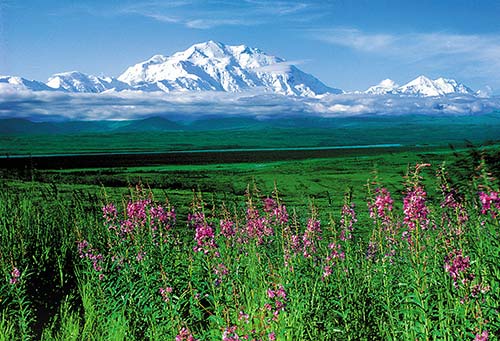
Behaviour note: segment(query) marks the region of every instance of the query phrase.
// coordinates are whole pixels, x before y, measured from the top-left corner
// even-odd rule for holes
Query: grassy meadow
[[[245,162],[81,168],[75,167],[2,167],[0,200],[0,340],[279,340],[497,340],[500,335],[500,250],[499,145],[491,142],[488,146],[452,149],[448,147],[403,147],[388,151],[356,150],[334,156],[297,159],[254,160]],[[48,150],[46,145],[39,145],[41,155]]]

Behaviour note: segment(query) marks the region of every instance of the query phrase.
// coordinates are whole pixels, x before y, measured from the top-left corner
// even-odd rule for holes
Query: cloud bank
[[[414,114],[437,115],[464,115],[488,113],[500,109],[500,97],[484,98],[469,96],[460,96],[431,98],[405,97],[394,95],[379,95],[353,94],[327,95],[320,98],[309,98],[286,96],[256,91],[236,93],[218,92],[189,92],[173,93],[132,91],[106,92],[98,94],[80,93],[69,93],[53,91],[28,91],[14,90],[0,86],[0,119],[11,118],[26,118],[36,121],[93,120],[127,120],[159,116],[175,120],[190,120],[208,116],[248,116],[262,119],[299,116],[338,117],[361,115],[403,115]]]

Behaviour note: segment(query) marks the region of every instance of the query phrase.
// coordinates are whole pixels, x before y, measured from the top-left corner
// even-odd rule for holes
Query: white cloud
[[[233,19],[221,18],[219,19],[198,19],[188,20],[184,22],[185,26],[189,28],[204,29],[209,29],[220,26],[244,26],[253,25],[253,23],[248,20],[238,19]]]
[[[76,94],[50,91],[16,91],[0,86],[0,118],[24,117],[39,120],[86,120],[133,119],[154,116],[161,116],[173,119],[218,115],[263,117],[298,116],[317,116],[328,117],[362,115],[394,115],[417,114],[440,115],[473,114],[487,113],[500,108],[500,97],[480,98],[468,96],[433,98],[401,97],[395,95],[379,96],[370,96],[359,94],[328,95],[321,98],[312,98],[290,97],[256,91],[239,93],[213,92],[192,92],[174,93],[129,91],[94,94]]]
[[[314,38],[333,44],[340,45],[363,51],[371,52],[372,51],[378,52],[385,51],[392,46],[397,38],[389,34],[365,34],[357,29],[349,28],[337,28],[333,29],[326,29],[312,30]]]
[[[182,0],[178,1],[149,1],[131,5],[124,5],[116,9],[114,14],[136,15],[141,16],[165,23],[176,23],[192,29],[209,29],[222,26],[248,26],[291,19],[299,21],[309,20],[322,11],[325,5],[292,1],[276,1],[271,3],[267,1],[257,0],[234,1],[224,0]]]
[[[258,72],[279,73],[284,73],[289,72],[290,68],[293,66],[304,64],[308,62],[307,60],[296,60],[294,61],[285,61],[273,64],[267,65],[252,69],[253,71]]]

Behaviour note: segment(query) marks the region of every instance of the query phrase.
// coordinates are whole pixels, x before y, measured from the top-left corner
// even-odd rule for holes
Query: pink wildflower
[[[276,222],[279,224],[283,225],[287,223],[289,219],[288,213],[286,208],[285,205],[279,204],[273,199],[269,198],[265,198],[263,202],[264,208],[264,212],[269,213],[270,217],[274,217]]]
[[[485,330],[480,334],[476,334],[474,341],[488,341],[489,337],[489,334],[487,330]]]
[[[175,341],[196,341],[194,337],[190,331],[185,327],[183,327],[180,331],[178,335],[176,336]]]
[[[104,260],[104,258],[102,254],[96,252],[89,243],[85,240],[84,240],[78,243],[78,250],[80,258],[85,258],[89,259],[92,263],[93,267],[96,272],[100,272],[104,269],[102,269],[102,264]]]
[[[218,285],[222,282],[223,278],[228,275],[229,272],[227,268],[223,263],[219,263],[215,269],[214,272],[217,277],[215,284]]]
[[[130,221],[143,225],[146,222],[147,216],[146,210],[147,206],[151,203],[151,200],[147,199],[142,199],[134,202],[130,201],[129,201],[127,205],[126,212],[127,210],[127,216]]]
[[[393,201],[391,197],[390,193],[387,189],[383,188],[377,188],[375,192],[377,194],[373,203],[369,205],[370,212],[370,216],[373,220],[377,217],[382,219],[383,222],[388,219],[388,213],[392,211],[393,207]]]
[[[447,222],[450,229],[457,236],[462,234],[461,226],[470,219],[469,218],[468,214],[462,203],[463,199],[459,197],[459,194],[455,190],[446,188],[447,187],[443,186],[442,191],[444,195],[444,199],[440,206],[444,209],[442,212],[442,218],[443,222]]]
[[[220,231],[223,236],[229,239],[235,235],[234,222],[233,222],[229,220],[220,220]]]
[[[196,246],[192,249],[197,252],[203,252],[207,254],[212,250],[217,248],[214,238],[214,230],[206,221],[204,213],[200,212],[197,212],[192,215],[188,215],[188,223],[195,228],[195,236]]]
[[[305,258],[309,258],[316,253],[317,249],[316,246],[318,241],[322,239],[321,234],[322,233],[319,220],[309,219],[307,225],[306,229],[302,238],[303,246],[303,254]]]
[[[277,321],[280,312],[284,310],[286,305],[287,295],[284,288],[280,283],[275,290],[271,288],[267,290],[267,295],[271,302],[272,303],[266,303],[264,306],[265,309],[272,312],[273,317],[272,320]]]
[[[173,289],[172,287],[168,287],[164,288],[160,288],[159,291],[160,295],[161,295],[163,300],[168,303],[170,300],[170,294],[172,293]]]
[[[21,274],[18,268],[17,267],[13,267],[13,271],[12,269],[11,274],[10,284],[14,285],[18,283]]]
[[[482,205],[481,210],[481,214],[486,214],[489,212],[492,218],[495,220],[500,210],[500,199],[499,192],[491,191],[490,194],[489,194],[482,192],[479,193],[479,197]]]
[[[425,203],[426,201],[426,193],[422,187],[418,186],[409,191],[404,199],[404,223],[408,226],[408,230],[411,231],[416,228],[417,224],[424,230],[428,228],[430,222],[428,217],[429,211]]]
[[[138,253],[136,257],[136,260],[139,262],[143,261],[146,254],[146,253],[141,251],[139,252]]]
[[[176,215],[174,209],[166,210],[163,206],[158,205],[158,206],[150,208],[150,215],[152,220],[151,224],[152,231],[160,227],[166,230],[170,230],[174,224],[176,219]]]
[[[237,326],[233,325],[235,326],[227,327],[226,327],[223,333],[222,337],[222,341],[237,341],[242,340],[236,332],[237,328]]]
[[[301,248],[301,239],[299,235],[292,235],[291,238],[291,247],[294,252],[295,253],[296,253],[300,252]]]
[[[345,258],[345,254],[344,253],[341,249],[341,245],[333,242],[329,244],[328,248],[330,249],[330,252],[326,258],[325,261],[326,264],[323,269],[323,274],[322,278],[324,279],[329,276],[330,276],[332,272],[332,268],[336,265],[339,260],[343,260]]]
[[[238,321],[239,319],[239,321],[244,320],[244,322],[248,324],[249,322],[249,315],[247,314],[242,310],[239,313]]]
[[[116,220],[117,216],[117,210],[114,204],[112,203],[110,203],[102,207],[103,214],[103,218],[105,218],[107,224],[108,223],[109,223]]]
[[[247,218],[246,227],[247,237],[251,239],[256,238],[257,240],[257,244],[262,244],[264,240],[264,237],[268,237],[274,235],[274,229],[269,225],[268,221],[265,217],[261,217],[258,210],[252,207],[248,207],[247,211],[246,220]]]
[[[463,257],[462,250],[454,250],[445,257],[445,263],[444,268],[449,274],[452,278],[456,288],[458,285],[458,281],[461,280],[461,283],[464,284],[475,277],[471,274],[467,274],[468,270],[470,267],[470,257]]]
[[[357,220],[356,214],[354,210],[356,204],[352,203],[349,206],[347,203],[343,205],[341,218],[340,223],[341,230],[340,235],[340,240],[345,241],[352,239],[352,234],[354,227],[353,227]]]
[[[266,213],[270,213],[274,211],[274,209],[278,207],[278,206],[275,200],[271,198],[265,198],[263,201],[264,206],[264,210]]]

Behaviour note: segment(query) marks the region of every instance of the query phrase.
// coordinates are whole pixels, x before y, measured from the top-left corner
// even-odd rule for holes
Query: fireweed
[[[394,202],[389,191],[385,188],[376,187],[375,192],[375,199],[369,199],[367,204],[369,209],[369,213],[374,223],[374,227],[367,249],[367,259],[374,259],[378,253],[383,253],[384,257],[392,257],[395,253],[395,245],[397,244],[398,224],[393,223],[392,213]]]
[[[221,209],[215,202],[212,209],[206,211],[202,202],[192,206],[188,217],[182,216],[182,224],[176,225],[176,213],[170,205],[157,203],[150,194],[124,201],[123,205],[105,204],[97,218],[98,224],[80,228],[83,223],[76,220],[74,252],[78,268],[78,280],[87,283],[95,312],[103,317],[101,336],[106,334],[106,326],[117,313],[123,314],[124,327],[136,339],[217,340],[406,339],[424,339],[439,335],[448,339],[483,340],[498,334],[498,281],[496,275],[498,232],[495,220],[498,216],[498,191],[491,189],[464,194],[451,187],[429,187],[429,196],[421,181],[406,182],[402,200],[397,200],[381,184],[368,197],[367,206],[357,205],[346,195],[339,212],[323,208],[304,213],[301,208],[289,210],[273,192],[272,197],[255,196]],[[12,306],[14,292],[25,282],[26,274],[13,271],[24,264],[9,258],[3,271],[5,277],[0,298]],[[406,248],[406,240],[415,243],[417,229],[427,237],[421,239],[420,257],[414,257],[414,248]],[[461,238],[449,238],[458,233]]]
[[[343,205],[340,223],[340,241],[346,241],[351,240],[353,236],[352,233],[354,229],[354,225],[357,221],[355,210],[355,203],[346,203]]]
[[[188,218],[188,225],[195,230],[195,235],[194,237],[196,244],[192,249],[197,252],[202,252],[207,254],[211,251],[218,249],[214,239],[215,235],[215,232],[213,227],[206,221],[205,214],[202,212],[196,212],[189,215]]]
[[[11,272],[11,277],[9,283],[13,285],[17,284],[19,281],[19,277],[20,279],[21,274],[17,267],[13,267],[13,270]]]
[[[489,213],[493,220],[494,218],[495,220],[500,211],[500,197],[499,192],[493,191],[492,190],[489,194],[484,192],[480,192],[479,194],[479,198],[482,206],[481,209],[481,214],[485,215]]]

